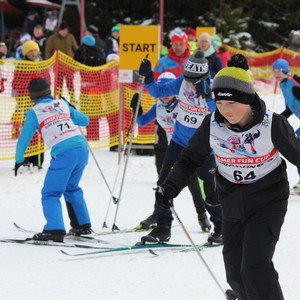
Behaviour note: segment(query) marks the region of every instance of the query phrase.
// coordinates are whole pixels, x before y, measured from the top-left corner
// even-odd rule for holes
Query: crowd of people
[[[35,41],[39,46],[40,50],[40,54],[43,59],[49,59],[55,50],[59,50],[73,57],[79,46],[78,41],[73,34],[71,29],[63,19],[60,23],[58,17],[58,10],[50,10],[43,19],[41,15],[34,10],[30,10],[26,16],[22,30],[14,39],[14,43],[11,45],[12,36],[10,36],[7,40],[2,36],[2,42],[9,46],[8,49],[7,58],[14,58],[21,60],[23,56],[22,49],[25,42],[31,40]],[[95,39],[95,48],[99,50],[104,58],[101,62],[104,64],[108,55],[112,53],[117,54],[120,52],[118,46],[120,29],[119,25],[112,26],[111,31],[107,33],[104,37],[100,37],[99,27],[89,23],[83,35],[92,35]]]
[[[172,212],[173,200],[185,186],[189,186],[201,231],[211,232],[207,242],[225,245],[223,251],[227,280],[233,290],[227,299],[271,299],[282,300],[283,296],[272,260],[286,211],[289,192],[285,162],[280,153],[297,167],[300,178],[300,150],[299,129],[295,133],[286,119],[294,113],[300,119],[300,78],[290,72],[288,61],[277,59],[272,66],[274,76],[279,83],[285,99],[286,109],[280,114],[272,113],[256,93],[248,71],[249,66],[245,57],[239,54],[231,57],[220,37],[204,32],[197,38],[194,28],[189,28],[185,31],[175,31],[170,40],[171,46],[161,56],[153,68],[148,58],[141,62],[139,73],[144,79],[146,89],[157,101],[147,114],[139,105],[138,94],[134,95],[131,102],[133,113],[137,113],[139,126],[143,126],[156,118],[158,139],[154,148],[158,178],[153,211],[150,216],[140,222],[138,229],[152,230],[142,238],[142,243],[162,243],[171,240]],[[32,109],[22,103],[21,92],[17,92],[16,120],[18,115],[26,113],[24,130],[14,133],[18,140],[16,153],[15,176],[23,164],[28,163],[28,158],[24,158],[25,151],[37,128],[55,113],[61,121],[70,125],[60,140],[53,139],[56,123],[40,130],[48,147],[52,149],[50,167],[47,173],[42,191],[42,205],[47,222],[42,232],[33,236],[35,240],[62,242],[66,234],[59,198],[64,195],[71,223],[70,234],[79,235],[92,233],[88,210],[79,183],[87,162],[88,152],[86,141],[76,125],[87,126],[91,120],[83,113],[76,111],[70,102],[59,102],[51,97],[49,73],[28,81],[30,99],[34,101]],[[118,55],[119,25],[113,26],[110,33],[104,40],[99,37],[98,27],[89,24],[79,46],[65,21],[55,24],[55,12],[44,25],[36,24],[20,37],[20,44],[16,51],[16,59],[36,61],[50,58],[57,49],[88,66],[97,66],[105,64],[111,55]],[[5,43],[0,43],[1,57],[6,58]],[[300,180],[293,188],[300,193]],[[30,28],[32,19],[28,18],[26,27]],[[40,165],[43,158],[39,157],[35,164]],[[67,86],[72,91],[72,81]],[[213,225],[208,221],[207,212]]]

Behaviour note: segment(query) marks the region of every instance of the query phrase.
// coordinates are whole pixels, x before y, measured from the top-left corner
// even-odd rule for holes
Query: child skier
[[[300,99],[299,95],[300,83],[300,78],[297,74],[292,74],[289,69],[289,63],[284,59],[277,59],[272,66],[273,74],[276,80],[279,82],[285,101],[286,109],[280,114],[288,118],[293,114],[300,120]],[[293,189],[295,193],[300,194],[300,177],[298,183],[294,185]],[[300,134],[300,126],[295,132],[298,137]],[[300,169],[298,169],[299,178],[300,176]]]
[[[157,101],[147,113],[142,114],[142,106],[139,107],[137,122],[139,126],[144,126],[146,125],[155,119],[162,129],[166,137],[164,140],[161,133],[157,144],[160,146],[159,156],[157,151],[155,151],[156,159],[156,166],[159,175],[160,173],[167,148],[170,143],[174,129],[179,108],[178,103],[178,97],[174,95],[158,98]],[[199,185],[197,174],[195,174],[191,179],[188,187],[191,193],[198,217],[199,224],[203,232],[209,232],[211,228],[211,225],[207,217],[204,199],[203,199]],[[154,211],[151,215],[141,222],[136,228],[143,229],[148,229],[156,226],[157,219]],[[163,72],[158,78],[158,83],[165,83],[173,81],[176,79],[175,74],[168,72]],[[136,109],[138,98],[138,94],[135,95],[130,103],[134,114]],[[165,139],[167,140],[165,147],[160,141],[161,139],[164,143]]]
[[[223,252],[227,281],[240,300],[263,300],[267,299],[280,300],[284,299],[278,280],[278,276],[272,261],[273,256],[287,209],[289,190],[285,160],[281,158],[280,153],[299,168],[300,164],[300,139],[295,137],[294,130],[285,118],[267,109],[264,103],[255,92],[251,79],[247,71],[248,67],[246,59],[242,55],[238,55],[233,60],[234,64],[218,72],[213,82],[212,89],[217,108],[215,113],[207,115],[176,163],[165,181],[156,192],[156,204],[164,210],[172,205],[170,200],[177,196],[183,188],[187,185],[189,176],[194,173],[196,168],[200,167],[213,149],[217,165],[216,177],[219,200],[222,206],[223,218],[222,234],[224,247]],[[220,141],[225,141],[233,135],[237,135],[241,137],[245,134],[259,132],[261,133],[255,140],[255,147],[256,153],[239,151],[232,151],[221,146]]]
[[[204,53],[199,50],[193,55],[189,57],[185,65],[184,74],[171,82],[163,83],[157,83],[154,79],[150,61],[146,59],[143,60],[139,69],[139,74],[145,77],[145,86],[151,95],[157,98],[173,95],[178,95],[178,113],[172,137],[165,156],[157,185],[159,186],[163,183],[173,166],[183,148],[187,145],[189,140],[201,123],[206,115],[215,110],[215,103],[212,99],[210,86],[211,82],[209,70],[208,62],[204,57]],[[222,219],[221,208],[217,200],[214,175],[215,167],[215,160],[212,154],[197,172],[198,177],[204,181],[204,191],[206,195],[206,208],[211,216],[210,219],[214,225],[214,230],[208,238],[209,242],[222,243],[222,231],[221,233]],[[155,204],[155,215],[157,218],[157,227],[152,230],[148,235],[142,237],[142,242],[152,243],[169,241],[171,237],[171,226],[173,218],[170,210],[162,209]],[[193,176],[197,173],[195,169]]]
[[[52,159],[44,181],[44,185],[42,191],[42,203],[44,215],[47,222],[42,232],[34,235],[32,240],[38,240],[45,241],[52,240],[58,242],[62,242],[66,233],[63,218],[60,198],[63,194],[66,202],[69,216],[71,220],[71,228],[70,233],[74,235],[87,234],[91,234],[91,227],[89,214],[87,209],[82,190],[78,185],[88,161],[88,150],[87,143],[78,126],[87,126],[89,122],[89,118],[69,105],[67,101],[55,101],[51,95],[50,84],[46,79],[37,77],[31,80],[29,86],[29,91],[30,97],[35,103],[33,107],[26,112],[26,119],[21,134],[18,140],[16,151],[15,176],[17,176],[18,169],[25,163],[24,154],[35,131],[39,130],[47,145],[51,150]]]

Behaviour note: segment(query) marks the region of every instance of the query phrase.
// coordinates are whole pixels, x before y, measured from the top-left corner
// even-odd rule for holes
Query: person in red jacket
[[[161,73],[167,72],[171,72],[178,78],[184,71],[185,62],[190,55],[190,47],[188,43],[188,39],[186,34],[181,31],[176,31],[171,38],[171,47],[169,48],[167,56],[160,58],[155,66],[153,71],[155,79],[157,79]]]

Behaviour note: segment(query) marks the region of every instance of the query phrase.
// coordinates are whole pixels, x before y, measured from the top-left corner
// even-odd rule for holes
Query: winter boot
[[[69,230],[68,235],[76,236],[87,235],[91,234],[92,233],[91,224],[84,224],[86,225],[81,225],[77,227],[74,227]]]
[[[226,289],[225,295],[227,300],[239,300],[238,296],[235,294],[233,290],[229,289],[227,291]]]
[[[295,194],[300,195],[300,179],[299,179],[298,183],[293,186],[293,190]]]
[[[208,243],[223,244],[222,234],[217,232],[213,232],[208,238]]]
[[[207,217],[207,216],[206,212],[202,213],[199,213],[198,216],[198,220],[201,228],[203,232],[209,232],[211,228],[211,225]]]
[[[155,215],[153,214],[149,216],[149,217],[142,221],[140,223],[137,227],[137,229],[146,229],[144,230],[155,228],[157,225],[157,220]]]
[[[35,234],[32,238],[32,240],[41,241],[48,241],[50,240],[56,242],[63,242],[64,238],[65,234],[66,236],[66,231],[64,230],[43,230],[43,232]]]
[[[147,235],[142,237],[141,240],[144,244],[145,242],[152,243],[160,243],[167,242],[170,240],[171,234],[171,227],[170,225],[160,224],[155,228]]]
[[[208,238],[208,243],[210,243],[223,244],[222,233],[222,223],[218,222],[216,223],[214,223],[214,231]]]

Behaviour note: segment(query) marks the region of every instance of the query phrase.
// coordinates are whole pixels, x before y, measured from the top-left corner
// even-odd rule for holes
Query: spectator
[[[23,26],[23,32],[27,32],[31,35],[33,35],[33,30],[36,25],[40,23],[41,19],[41,18],[38,13],[34,10],[30,10],[25,18],[25,20]]]
[[[19,42],[21,44],[17,47],[16,52],[16,59],[18,60],[22,60],[23,56],[22,52],[24,43],[32,39],[31,38],[31,37],[29,33],[23,33],[20,37]]]
[[[96,43],[95,47],[98,48],[99,51],[103,53],[104,59],[106,58],[107,54],[107,46],[106,44],[101,38],[98,31],[98,27],[95,27],[97,26],[91,24],[91,25],[88,26],[86,32],[85,30],[85,35],[92,35],[95,39]]]
[[[101,103],[99,82],[96,79],[95,75],[101,75],[98,73],[92,72],[89,70],[84,69],[80,70],[81,80],[81,84],[80,101],[81,111],[86,114],[90,116],[90,122],[87,128],[87,140],[99,140],[99,124]],[[91,67],[100,66],[106,63],[103,59],[102,54],[97,50],[96,45],[95,38],[90,35],[86,35],[81,39],[81,44],[75,53],[74,58],[77,61],[88,66],[93,66]]]
[[[220,37],[218,35],[214,35],[210,38],[212,39],[212,44],[217,54],[221,59],[223,67],[226,67],[227,65],[227,61],[228,61],[230,57],[230,53],[227,48],[226,45],[223,44]]]
[[[49,12],[48,11],[48,15],[45,21],[44,28],[45,34],[46,32],[47,37],[54,33],[55,30],[57,26],[58,22],[58,14],[57,10],[53,10]]]
[[[76,50],[78,49],[78,45],[73,34],[69,32],[68,24],[62,20],[56,32],[51,35],[46,41],[45,54],[45,59],[48,59],[58,50],[69,56],[73,58]],[[64,78],[66,78],[66,82],[71,103],[75,105],[74,89],[73,80],[74,72],[73,68],[70,67],[65,64],[61,63],[59,72],[57,75],[57,94],[58,98],[62,96],[63,84]]]
[[[192,28],[187,28],[185,32],[188,38],[188,42],[190,47],[190,51],[192,55],[198,47],[197,43],[196,34],[196,30]]]
[[[111,30],[111,34],[107,36],[105,40],[107,47],[107,55],[111,54],[112,53],[119,54],[119,42],[120,30],[120,26],[118,25],[114,26],[113,26]]]
[[[42,25],[38,24],[34,27],[33,32],[32,40],[36,42],[39,46],[40,50],[40,54],[42,58],[44,58],[44,54],[47,37],[46,36],[44,33]]]
[[[81,44],[77,50],[75,51],[74,58],[77,61],[88,66],[100,66],[106,63],[106,60],[104,55],[103,57],[103,53],[99,51],[98,47],[96,46],[96,42],[95,38],[91,35],[86,35],[81,39]]]
[[[176,31],[171,38],[171,47],[169,48],[167,56],[160,58],[153,69],[156,80],[160,74],[164,72],[169,72],[173,73],[178,78],[184,71],[184,67],[186,60],[190,55],[190,51],[187,37],[185,33],[181,31]]]
[[[210,34],[206,32],[205,32],[200,35],[198,42],[198,45],[199,49],[203,51],[204,53],[205,58],[207,59],[209,63],[209,67],[211,78],[214,78],[215,74],[220,70],[223,68],[222,62],[220,58],[217,54],[212,44],[212,40]]]
[[[3,59],[7,59],[10,57],[7,57],[8,53],[8,51],[7,46],[5,42],[0,42],[0,59],[5,60]]]
[[[55,52],[57,50],[59,50],[69,56],[73,58],[74,54],[78,47],[78,45],[75,38],[73,34],[69,32],[69,29],[67,24],[65,21],[61,21],[61,22],[56,32],[51,35],[47,40],[46,42],[45,55],[45,59],[49,59]]]
[[[23,50],[23,59],[17,63],[14,73],[14,76],[12,82],[12,90],[16,100],[16,106],[15,111],[12,118],[13,125],[12,132],[12,138],[18,138],[20,134],[22,126],[24,122],[26,111],[33,105],[29,97],[27,88],[32,77],[36,72],[35,68],[30,63],[42,61],[40,54],[39,45],[31,40],[24,43]],[[39,138],[38,133],[35,134],[31,142],[31,146],[35,146],[35,148],[37,143],[42,154],[33,155],[26,158],[33,166],[33,167],[42,168],[43,161],[44,157],[44,143]],[[48,70],[42,72],[43,77],[47,78],[50,82],[50,76]]]

